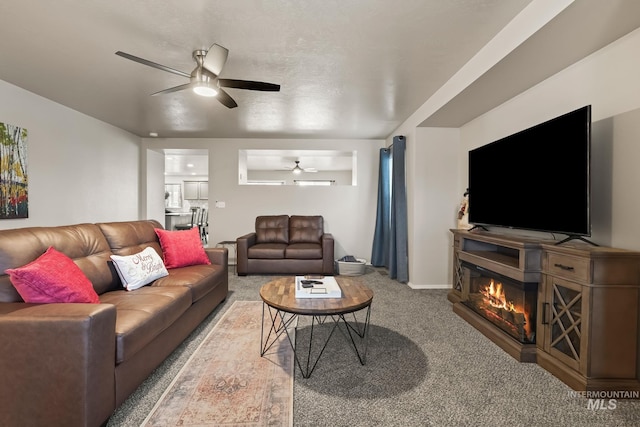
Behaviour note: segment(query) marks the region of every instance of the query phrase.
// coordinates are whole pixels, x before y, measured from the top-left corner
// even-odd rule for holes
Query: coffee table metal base
[[[293,337],[290,331],[292,327],[296,330],[298,317],[304,315],[282,311],[263,302],[263,308],[261,338],[261,357],[267,352],[284,332],[294,352],[295,360],[304,378],[310,377],[331,338],[336,330],[340,331],[350,343],[361,365],[365,365],[367,352],[371,305],[366,306],[365,321],[358,321],[355,312],[322,316],[310,315],[304,317],[311,317],[311,324],[310,328],[307,353],[304,359],[298,354],[295,334]],[[316,356],[312,356],[314,333],[314,327],[329,323],[330,331],[319,352]],[[269,330],[265,335],[265,322]],[[346,319],[349,315],[353,317],[352,321]],[[357,341],[361,342],[359,350]],[[265,320],[268,314],[270,320]]]

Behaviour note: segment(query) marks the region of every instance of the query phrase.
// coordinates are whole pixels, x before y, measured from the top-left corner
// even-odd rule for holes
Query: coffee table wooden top
[[[260,293],[261,298],[267,305],[286,312],[304,315],[327,315],[348,313],[360,310],[370,305],[373,298],[373,291],[364,285],[360,279],[354,277],[334,276],[342,291],[342,298],[295,298],[295,278],[291,276],[276,279],[262,286]]]

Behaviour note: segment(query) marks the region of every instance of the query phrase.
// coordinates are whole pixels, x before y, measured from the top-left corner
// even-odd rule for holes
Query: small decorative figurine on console
[[[472,228],[468,221],[469,201],[468,202],[469,189],[467,188],[465,192],[459,209],[457,218],[458,222],[457,228],[460,229],[468,229]]]

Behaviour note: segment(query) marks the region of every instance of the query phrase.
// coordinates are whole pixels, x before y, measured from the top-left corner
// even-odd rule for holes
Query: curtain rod
[[[384,148],[385,152],[386,151],[390,149],[395,145],[393,143],[391,144],[387,147]],[[404,140],[404,136],[402,135],[398,136],[397,137],[402,140],[403,138]],[[394,138],[395,140],[395,137]]]

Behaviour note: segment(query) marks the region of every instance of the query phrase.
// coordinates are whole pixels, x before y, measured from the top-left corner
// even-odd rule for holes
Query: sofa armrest
[[[238,255],[242,253],[247,257],[248,252],[248,248],[256,244],[257,234],[253,232],[240,237],[236,238],[236,248]]]
[[[0,384],[0,425],[22,425],[28,420],[29,425],[54,425],[77,426],[102,425],[115,409],[115,333],[116,311],[115,306],[108,304],[46,304],[0,303],[0,370],[2,377]]]
[[[211,263],[215,265],[219,265],[228,266],[228,248],[205,248],[205,251]]]
[[[332,275],[335,269],[334,266],[334,239],[331,233],[324,233],[322,236],[322,243],[323,265],[323,274],[328,275]]]
[[[254,232],[252,232],[247,234],[236,239],[236,271],[238,275],[246,275],[248,272],[248,248],[256,244],[257,234]]]

